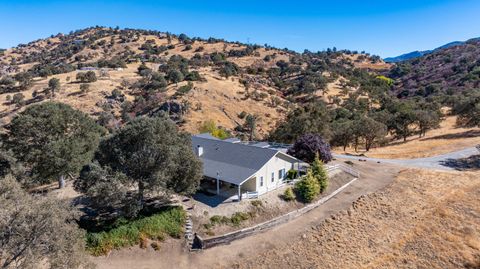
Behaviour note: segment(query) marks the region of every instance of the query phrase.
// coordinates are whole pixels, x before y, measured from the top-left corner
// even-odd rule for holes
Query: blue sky
[[[182,33],[192,36],[224,38],[228,40],[271,45],[282,48],[286,47],[299,51],[306,49],[313,51],[321,50],[334,46],[340,49],[362,50],[385,57],[397,55],[415,50],[430,49],[455,40],[464,40],[480,36],[480,1],[472,0],[461,0],[373,1],[284,1],[278,0],[196,1],[91,1],[87,0],[65,1],[0,0],[0,48],[6,48],[61,32],[66,34],[70,31],[96,25],[149,29]]]

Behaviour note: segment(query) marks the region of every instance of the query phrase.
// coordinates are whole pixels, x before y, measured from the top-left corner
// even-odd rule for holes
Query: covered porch
[[[257,177],[253,176],[241,182],[232,182],[227,179],[214,178],[206,177],[201,181],[200,186],[201,190],[208,193],[212,195],[217,195],[222,197],[226,199],[225,201],[240,201],[245,198],[250,198],[251,195],[255,195],[256,191],[256,178]]]

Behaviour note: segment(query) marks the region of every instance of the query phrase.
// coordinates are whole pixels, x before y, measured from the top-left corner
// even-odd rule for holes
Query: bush
[[[238,113],[238,117],[241,119],[244,119],[246,117],[247,113],[244,111],[242,111],[239,115]]]
[[[110,230],[97,233],[87,233],[86,240],[87,250],[93,255],[97,256],[106,254],[113,249],[117,249],[142,243],[142,238],[146,238],[154,240],[164,240],[166,234],[179,239],[183,230],[183,225],[185,221],[186,215],[185,211],[179,207],[171,207],[160,213],[147,217],[124,223]]]
[[[297,178],[298,174],[298,171],[293,169],[291,169],[287,171],[287,179],[291,179],[290,180]]]
[[[253,200],[252,202],[251,200],[251,205],[257,208],[259,207],[263,207],[263,202],[260,200]]]
[[[176,92],[179,95],[183,95],[189,92],[193,88],[193,84],[194,83],[190,82],[189,81],[187,85],[184,85],[178,88]]]
[[[321,162],[318,156],[317,154],[311,166],[311,170],[313,175],[317,180],[319,184],[321,193],[326,190],[328,183],[328,175],[326,170],[325,170],[323,162]]]
[[[230,137],[230,134],[224,129],[216,126],[215,122],[212,120],[208,120],[204,122],[203,122],[201,126],[199,128],[199,132],[202,133],[210,133],[211,135],[220,139],[225,139]]]
[[[308,170],[306,176],[301,180],[295,184],[295,189],[297,194],[302,201],[307,203],[311,202],[317,197],[320,192],[320,186],[317,179],[313,175],[311,170]]]
[[[230,219],[233,226],[238,226],[244,221],[249,219],[250,215],[248,213],[240,212],[235,212]]]
[[[159,251],[160,249],[160,245],[159,243],[155,241],[156,242],[152,242],[151,244],[151,246],[155,251]]]
[[[286,201],[291,201],[295,199],[295,195],[291,187],[288,187],[284,192],[282,198]]]
[[[94,71],[86,71],[88,72],[83,72],[77,73],[76,78],[79,81],[85,83],[89,83],[97,81],[97,79],[96,75]]]

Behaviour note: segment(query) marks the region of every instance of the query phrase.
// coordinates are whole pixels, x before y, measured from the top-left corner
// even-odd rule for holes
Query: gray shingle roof
[[[200,157],[203,163],[203,170],[206,177],[217,178],[217,171],[221,180],[238,185],[245,181],[262,167],[273,157],[279,152],[276,150],[246,145],[239,143],[233,143],[220,140],[207,138],[198,136],[192,136],[192,149],[196,152],[197,147],[199,146],[203,147],[203,153]]]

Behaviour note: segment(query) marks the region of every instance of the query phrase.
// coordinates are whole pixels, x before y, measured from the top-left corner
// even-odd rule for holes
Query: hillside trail
[[[477,147],[471,147],[448,153],[430,157],[419,158],[409,159],[393,159],[371,158],[363,156],[348,155],[342,154],[332,154],[336,158],[352,160],[363,160],[371,162],[385,163],[411,168],[435,169],[442,170],[461,170],[461,166],[460,168],[455,161],[460,159],[464,159],[475,155],[480,154],[480,149]]]

